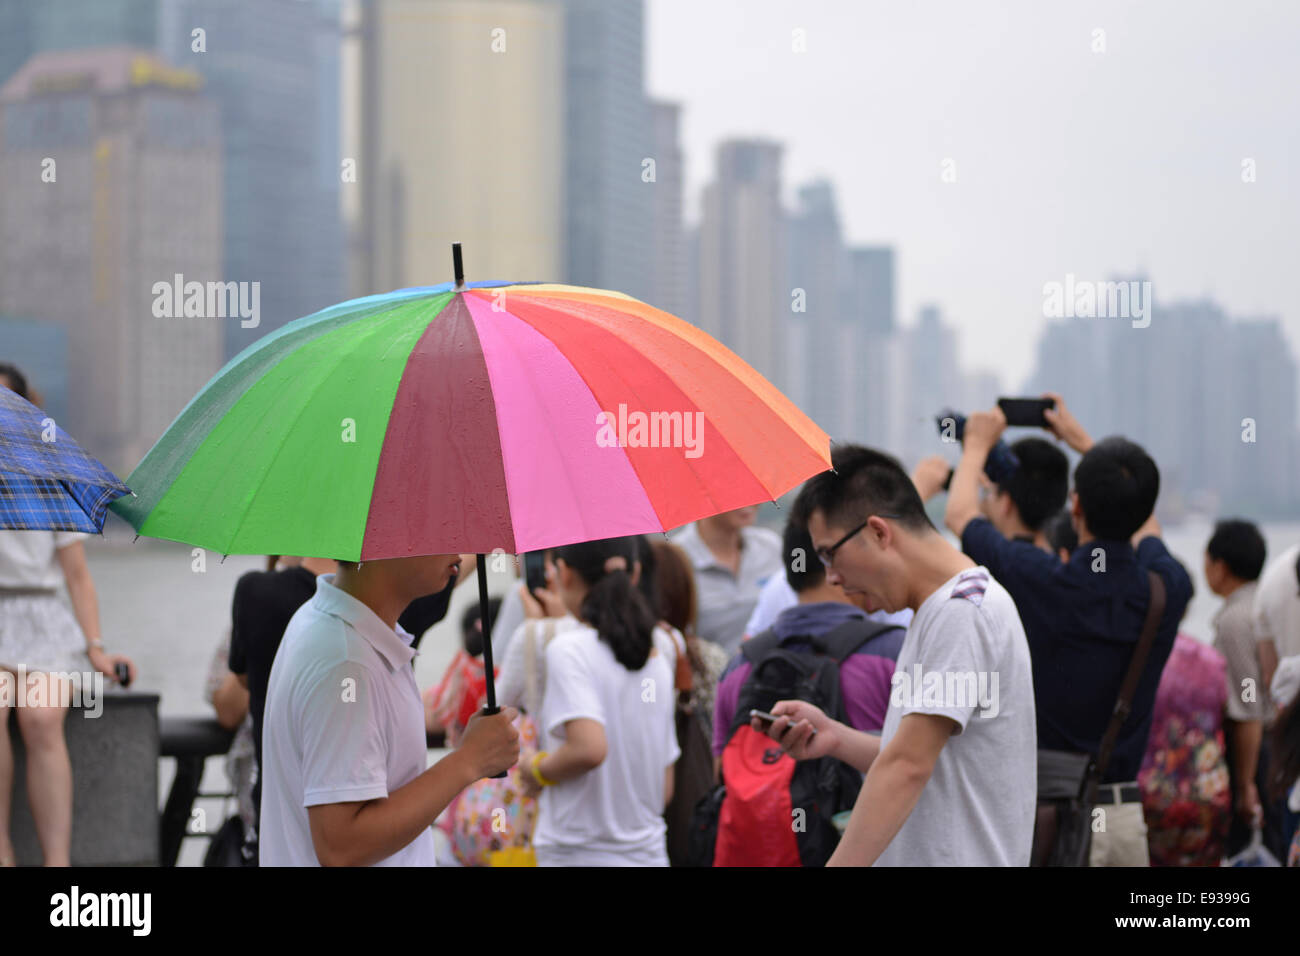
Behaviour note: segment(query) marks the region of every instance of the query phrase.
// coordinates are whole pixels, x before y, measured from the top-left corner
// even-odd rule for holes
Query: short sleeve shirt
[[[293,615],[273,663],[264,716],[260,862],[269,866],[319,866],[310,832],[308,806],[382,799],[419,776],[427,766],[424,708],[411,665],[413,654],[411,634],[388,628],[369,607],[332,585],[333,574],[318,577],[316,595]],[[436,866],[432,830],[428,830],[378,865]]]
[[[56,555],[59,550],[89,537],[87,533],[60,531],[25,531],[0,529],[0,587],[25,588],[59,588],[65,579]]]
[[[1239,721],[1260,721],[1266,718],[1265,706],[1266,694],[1262,683],[1261,668],[1251,616],[1257,586],[1254,581],[1240,586],[1228,596],[1214,619],[1215,634],[1214,646],[1224,657],[1226,664],[1226,711],[1229,718]]]
[[[881,738],[882,752],[888,748],[905,717],[914,714],[941,715],[958,725],[945,744],[915,807],[877,861],[877,866],[1026,866],[1029,862],[1036,803],[1037,769],[1034,693],[1028,643],[1011,596],[981,567],[960,572],[930,595],[917,611],[898,656],[888,710]]]
[[[564,743],[566,722],[584,718],[602,724],[607,744],[606,758],[599,766],[577,778],[544,789],[534,841],[538,850],[567,865],[667,865],[664,811],[664,771],[680,757],[674,722],[674,681],[675,641],[665,630],[654,631],[655,652],[637,672],[626,669],[590,626],[580,625],[557,634],[545,651],[547,674],[540,721],[547,748],[552,753]]]
[[[1133,698],[1131,712],[1122,725],[1103,783],[1135,781],[1146,749],[1159,678],[1174,643],[1176,631],[1192,592],[1190,577],[1157,536],[1145,537],[1135,550],[1128,541],[1096,539],[1076,549],[1067,563],[1027,542],[1005,539],[987,519],[971,519],[962,533],[962,550],[991,573],[1013,598],[1029,642],[1038,707],[1037,728],[1039,747],[1096,754],[1114,708],[1115,701],[1143,627],[1151,595],[1149,571],[1160,575],[1167,593],[1164,612]]]
[[[1300,582],[1296,567],[1297,559],[1300,555],[1300,544],[1288,549],[1268,565],[1258,584],[1254,599],[1254,636],[1257,641],[1273,641],[1279,659],[1300,654]]]
[[[692,523],[672,538],[687,554],[693,564],[698,595],[697,636],[720,645],[729,657],[737,651],[746,631],[746,625],[758,601],[760,592],[771,576],[783,574],[781,537],[769,529],[750,526],[741,530],[742,545],[738,573],[720,564],[700,536],[696,525]]]

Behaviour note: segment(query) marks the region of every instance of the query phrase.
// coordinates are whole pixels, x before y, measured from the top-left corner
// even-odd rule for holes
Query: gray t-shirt
[[[885,866],[1025,866],[1029,864],[1036,803],[1036,724],[1030,655],[1024,631],[1011,595],[982,566],[960,572],[931,594],[918,609],[899,653],[882,738],[882,751],[888,746],[904,716],[912,713],[945,715],[960,727],[947,741],[914,809],[876,863]]]

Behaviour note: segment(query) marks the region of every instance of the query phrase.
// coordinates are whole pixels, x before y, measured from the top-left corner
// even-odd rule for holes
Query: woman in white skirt
[[[71,532],[0,530],[0,866],[14,866],[15,856],[9,831],[14,762],[9,730],[10,710],[15,710],[27,757],[26,775],[28,799],[46,865],[70,865],[73,781],[63,727],[73,678],[87,686],[95,670],[112,679],[116,663],[125,662],[133,680],[135,666],[124,656],[107,654],[101,642],[97,599],[82,543],[87,534]],[[25,379],[14,366],[0,365],[0,384],[31,401]],[[72,611],[59,599],[58,588],[66,583]],[[17,680],[20,673],[27,675],[21,686]]]

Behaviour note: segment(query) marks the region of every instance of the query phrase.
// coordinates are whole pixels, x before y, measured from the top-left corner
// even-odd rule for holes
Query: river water
[[[161,716],[212,714],[211,707],[203,699],[204,680],[215,650],[229,624],[230,603],[236,581],[243,572],[263,567],[262,557],[203,555],[200,562],[190,547],[143,538],[133,542],[134,534],[122,523],[112,518],[103,536],[87,540],[87,554],[99,597],[104,641],[110,651],[130,655],[139,670],[134,689],[159,692]],[[1205,585],[1202,568],[1204,547],[1213,528],[1210,521],[1191,521],[1166,530],[1166,541],[1172,552],[1187,566],[1196,584],[1196,594],[1181,629],[1206,642],[1212,637],[1212,617],[1220,602]],[[456,589],[447,618],[424,636],[415,666],[420,687],[435,684],[458,646],[457,624],[465,606],[477,600],[477,585],[472,578]],[[1300,523],[1276,523],[1263,526],[1270,557],[1300,540]],[[209,760],[203,790],[222,791],[226,789],[221,760]],[[159,767],[160,801],[165,798],[173,771],[171,760],[162,760]],[[192,865],[201,860],[201,841],[188,841],[180,862]],[[490,593],[499,594],[512,583],[506,574],[489,574]],[[213,800],[208,810],[209,818],[220,812]]]

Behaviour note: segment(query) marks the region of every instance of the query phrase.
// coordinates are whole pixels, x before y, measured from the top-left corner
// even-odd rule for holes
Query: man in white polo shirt
[[[519,748],[514,708],[504,708],[500,714],[472,719],[459,749],[428,769],[424,709],[412,669],[412,636],[397,625],[397,618],[413,599],[442,590],[459,569],[460,555],[437,555],[357,563],[340,561],[338,574],[318,577],[316,594],[291,619],[272,665],[264,717],[260,863],[265,866],[364,865],[435,866],[431,824],[456,795],[472,782],[508,769],[518,761]]]
[[[745,635],[745,625],[754,609],[761,589],[770,577],[784,575],[780,536],[768,529],[754,526],[758,511],[758,506],[748,506],[701,519],[675,533],[670,540],[684,550],[694,566],[698,602],[697,635],[722,647],[729,657],[737,652]]]

